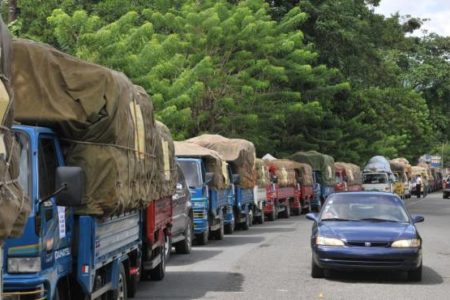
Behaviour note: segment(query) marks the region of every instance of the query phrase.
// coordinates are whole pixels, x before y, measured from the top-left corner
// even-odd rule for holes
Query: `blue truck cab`
[[[182,169],[190,189],[194,220],[194,233],[198,244],[203,245],[207,244],[209,237],[213,237],[219,240],[223,239],[225,230],[225,214],[226,216],[230,189],[219,190],[210,187],[209,184],[212,179],[212,173],[207,173],[204,161],[201,157],[177,157],[177,161]]]
[[[93,299],[106,294],[115,298],[133,296],[139,276],[142,214],[137,211],[113,217],[101,218],[85,215],[75,215],[73,207],[81,204],[84,185],[84,175],[79,167],[65,167],[63,153],[56,135],[49,129],[41,127],[15,126],[14,130],[20,145],[20,183],[24,190],[32,200],[32,209],[25,226],[22,237],[6,240],[4,247],[4,265],[3,272],[4,288],[3,299],[10,299],[67,299]]]

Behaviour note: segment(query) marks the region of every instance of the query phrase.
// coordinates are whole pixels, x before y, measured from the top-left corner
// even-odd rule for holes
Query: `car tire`
[[[409,271],[408,271],[407,275],[408,279],[408,281],[414,282],[418,282],[422,280],[422,264],[417,268],[413,270]]]
[[[189,218],[186,227],[184,234],[184,240],[175,244],[175,250],[177,254],[188,254],[190,253],[192,248],[193,232],[193,227],[192,223],[193,223],[191,218]]]
[[[314,278],[323,278],[324,276],[324,270],[315,264],[313,259],[312,258],[311,265],[311,277]]]

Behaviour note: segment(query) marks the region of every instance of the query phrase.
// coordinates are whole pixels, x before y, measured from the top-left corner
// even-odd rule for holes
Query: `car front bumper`
[[[377,247],[341,247],[319,246],[313,248],[313,259],[316,265],[324,269],[347,270],[393,270],[406,271],[418,268],[421,264],[422,260],[422,253],[421,249],[413,248],[399,248]]]

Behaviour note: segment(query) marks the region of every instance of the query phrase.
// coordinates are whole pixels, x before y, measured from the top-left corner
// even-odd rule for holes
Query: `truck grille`
[[[194,212],[193,214],[194,218],[199,218],[203,219],[201,218],[206,218],[206,213],[204,212]]]

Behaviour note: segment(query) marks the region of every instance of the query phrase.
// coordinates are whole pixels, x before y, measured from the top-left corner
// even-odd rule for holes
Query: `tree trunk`
[[[9,3],[9,22],[15,21],[17,17],[17,0],[10,0]]]

